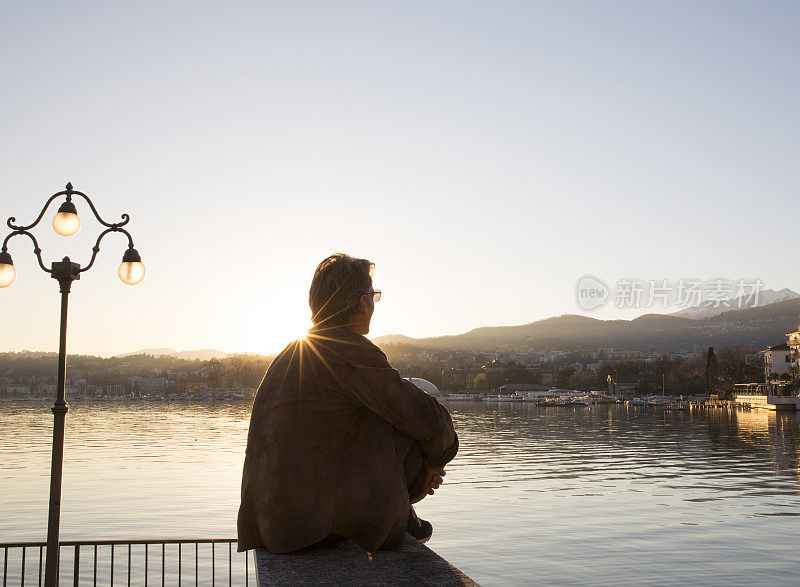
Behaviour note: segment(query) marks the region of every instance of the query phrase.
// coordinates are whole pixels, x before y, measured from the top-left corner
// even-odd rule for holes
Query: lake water
[[[594,406],[587,408],[542,408],[527,404],[448,402],[461,439],[461,449],[437,495],[418,504],[418,514],[434,523],[435,531],[429,546],[483,585],[796,584],[800,570],[797,546],[800,532],[799,416],[761,411],[666,412],[654,407]],[[75,401],[67,417],[61,539],[192,537],[234,537],[242,461],[250,410],[247,403],[90,403]],[[44,540],[46,530],[52,420],[48,404],[37,402],[0,402],[0,541]]]

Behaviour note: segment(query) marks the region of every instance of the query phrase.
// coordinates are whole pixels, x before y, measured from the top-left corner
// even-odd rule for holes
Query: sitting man
[[[457,453],[458,440],[448,411],[432,397],[399,375],[381,350],[365,338],[379,293],[372,288],[372,263],[338,253],[323,260],[314,273],[309,296],[313,326],[304,338],[288,345],[272,362],[259,388],[252,411],[243,472],[241,503],[238,516],[238,551],[264,547],[273,554],[293,552],[323,541],[350,538],[369,552],[401,549],[405,530],[424,542],[432,535],[432,525],[418,518],[410,504],[432,494],[442,481],[445,466]]]

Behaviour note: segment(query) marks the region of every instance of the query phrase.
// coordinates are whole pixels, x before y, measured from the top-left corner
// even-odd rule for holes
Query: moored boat
[[[461,392],[454,393],[449,393],[444,399],[454,400],[469,401],[477,401],[483,398],[482,394],[465,393]]]

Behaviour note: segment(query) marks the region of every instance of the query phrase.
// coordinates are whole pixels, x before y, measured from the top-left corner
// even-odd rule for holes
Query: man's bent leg
[[[421,493],[421,487],[424,482],[427,465],[420,444],[416,441],[395,430],[395,445],[398,458],[402,463],[406,482],[410,497]],[[415,510],[411,505],[406,531],[422,542],[426,542],[432,534],[432,525],[428,522],[417,517]]]
[[[426,468],[426,462],[420,444],[416,441],[396,430],[395,429],[394,436],[397,457],[402,464],[406,483],[410,496],[414,496],[418,492],[423,481]]]

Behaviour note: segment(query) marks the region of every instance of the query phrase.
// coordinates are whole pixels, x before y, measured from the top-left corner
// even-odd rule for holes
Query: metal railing
[[[175,539],[60,541],[60,560],[59,583],[65,585],[71,582],[76,587],[80,584],[97,586],[99,580],[101,585],[133,585],[189,585],[215,585],[220,578],[220,585],[249,585],[249,550],[242,555],[233,549],[237,539],[214,538],[192,539]],[[2,586],[15,585],[43,585],[43,555],[47,542],[11,542],[0,544],[3,554]],[[87,549],[89,553],[88,566],[85,558]]]

